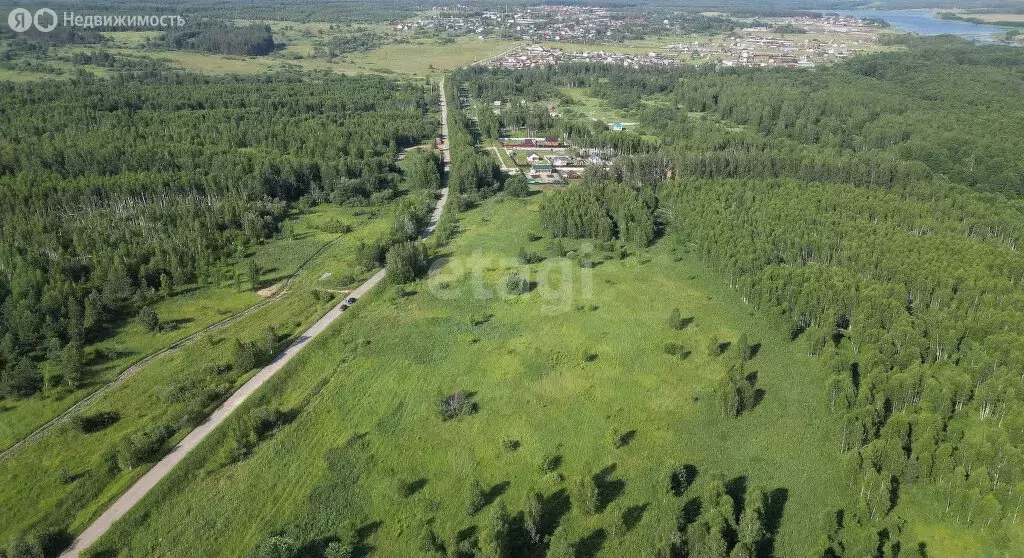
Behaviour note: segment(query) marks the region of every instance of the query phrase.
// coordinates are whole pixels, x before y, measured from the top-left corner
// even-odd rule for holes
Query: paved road
[[[106,510],[61,554],[62,558],[78,557],[80,553],[92,545],[137,503],[208,435],[226,420],[228,416],[269,379],[281,369],[312,340],[324,331],[343,314],[339,303],[301,335],[286,349],[235,392],[200,425],[193,430],[174,448],[137,481]],[[445,139],[443,150],[446,172],[442,179],[443,186],[440,197],[423,236],[428,236],[435,228],[448,197],[447,180],[447,169],[451,159],[447,142],[447,109],[444,97],[444,82],[442,78],[441,89],[442,133]],[[387,271],[381,270],[352,292],[349,296],[359,298],[368,292],[385,277]]]

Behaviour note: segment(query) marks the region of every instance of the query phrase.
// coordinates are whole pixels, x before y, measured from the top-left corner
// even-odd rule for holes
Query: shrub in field
[[[598,488],[593,478],[588,475],[583,478],[576,484],[572,501],[577,505],[580,511],[589,515],[593,515],[598,512],[599,504],[599,499]]]
[[[696,473],[696,467],[688,465],[676,465],[671,468],[669,478],[669,492],[675,496],[682,496],[693,483]]]
[[[720,341],[717,336],[711,336],[708,341],[707,350],[708,355],[712,357],[716,357],[720,356],[723,352],[723,345]]]
[[[674,308],[670,313],[668,320],[669,329],[680,330],[684,329],[686,323],[683,318],[681,312],[678,308]]]
[[[447,558],[448,555],[446,547],[443,541],[431,527],[425,527],[420,539],[420,550],[425,556],[435,558]]]
[[[474,480],[470,487],[468,496],[467,513],[472,516],[479,512],[486,504],[486,495],[479,481]]]
[[[281,535],[275,535],[267,538],[260,542],[254,550],[249,553],[249,558],[292,558],[296,555],[299,545],[291,538]]]
[[[331,542],[327,547],[324,554],[324,558],[353,558],[358,543],[358,535],[355,528],[351,522],[347,522],[339,529],[339,536],[338,540]]]
[[[235,339],[233,348],[232,365],[236,372],[243,373],[255,368],[257,363],[257,351],[252,343],[245,342]]]
[[[474,414],[477,409],[476,403],[472,401],[468,393],[461,390],[448,395],[439,402],[439,412],[445,421],[453,419],[463,415]]]
[[[396,244],[388,250],[386,256],[386,269],[391,280],[399,284],[411,282],[425,274],[427,270],[426,255],[422,243],[411,241]]]
[[[173,436],[175,430],[166,425],[158,424],[143,429],[123,438],[117,447],[116,451],[118,467],[122,470],[131,470],[136,466],[155,457],[160,449],[167,440]]]
[[[544,260],[544,257],[540,254],[534,251],[527,251],[521,248],[519,252],[518,257],[519,261],[523,264],[533,264],[538,263]]]
[[[539,468],[541,472],[549,473],[555,471],[561,464],[562,458],[560,455],[546,454],[542,457]]]
[[[224,465],[239,461],[250,455],[257,445],[284,422],[285,415],[275,408],[266,406],[262,406],[253,409],[241,418],[231,424],[230,437],[222,452],[221,460]]]
[[[524,507],[523,520],[527,534],[531,543],[535,544],[540,542],[544,529],[544,523],[543,496],[537,492],[528,494],[526,503]]]
[[[746,333],[742,333],[739,337],[736,344],[737,355],[741,360],[746,361],[752,358],[754,349],[753,348]]]
[[[525,294],[525,293],[529,292],[529,280],[514,271],[505,278],[505,289],[506,293],[513,295]]]
[[[686,349],[686,347],[678,343],[670,342],[665,344],[664,350],[666,354],[670,355],[675,356],[682,359],[690,355],[690,351]]]
[[[8,558],[44,558],[44,554],[42,542],[38,536],[32,535],[18,534],[10,540],[6,547],[0,550],[0,556],[4,556]]]
[[[547,248],[550,254],[556,257],[564,257],[567,251],[561,239],[552,239],[548,244]]]
[[[617,449],[624,447],[630,443],[636,434],[636,430],[632,430],[624,432],[614,426],[609,432],[609,440],[613,447]]]
[[[85,415],[77,414],[72,416],[70,421],[75,428],[84,433],[93,433],[105,429],[120,420],[120,414],[116,412],[100,412],[90,415]]]

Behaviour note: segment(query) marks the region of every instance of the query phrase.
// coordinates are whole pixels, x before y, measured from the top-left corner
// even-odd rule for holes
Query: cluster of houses
[[[502,147],[509,148],[560,148],[564,147],[560,139],[556,137],[545,137],[543,138],[502,138],[500,141]]]
[[[606,154],[598,150],[580,150],[564,147],[557,138],[525,138],[521,139],[503,138],[501,144],[517,166],[528,167],[524,173],[529,182],[535,184],[564,184],[566,181],[580,179],[586,167],[592,165],[606,165],[610,162]],[[543,151],[542,144],[555,144],[547,151]]]
[[[617,30],[635,23],[629,18],[612,14],[605,8],[581,6],[548,6],[516,6],[480,12],[478,8],[463,6],[434,7],[424,16],[395,24],[396,30],[406,31],[418,28],[436,29],[463,34],[475,34],[481,36],[498,36],[510,39],[533,41],[551,41],[592,42],[604,40],[616,34]]]
[[[601,50],[595,51],[588,51],[564,50],[560,48],[533,44],[520,47],[507,52],[486,62],[489,67],[499,67],[509,69],[519,69],[548,66],[569,62],[594,62],[616,64],[627,67],[636,68],[654,66],[677,66],[681,64],[678,56],[667,52],[652,52],[639,54],[607,52]]]

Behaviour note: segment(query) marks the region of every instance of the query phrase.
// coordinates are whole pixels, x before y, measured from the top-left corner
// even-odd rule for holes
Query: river
[[[885,20],[894,28],[899,30],[917,33],[921,35],[934,35],[949,34],[961,36],[967,39],[986,42],[1000,39],[1007,33],[1006,29],[990,25],[983,25],[960,21],[938,19],[936,11],[922,10],[862,10],[858,11],[837,11],[840,15],[864,18],[880,18]]]

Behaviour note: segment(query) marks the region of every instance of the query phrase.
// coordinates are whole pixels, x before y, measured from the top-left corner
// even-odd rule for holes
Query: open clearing
[[[294,70],[314,70],[350,74],[401,74],[418,77],[426,77],[496,55],[520,44],[512,41],[484,40],[473,37],[461,37],[453,42],[444,44],[432,39],[421,39],[403,43],[389,44],[373,50],[340,55],[333,59],[312,57],[312,47],[307,40],[290,44],[285,50],[266,56],[231,56],[190,51],[146,50],[140,48],[141,40],[136,34],[121,38],[122,33],[116,33],[115,45],[107,50],[114,54],[142,57],[163,61],[176,68],[210,74],[247,74]],[[80,46],[62,47],[62,51],[82,50]]]
[[[214,434],[101,541],[96,550],[119,549],[132,555],[235,556],[251,550],[264,536],[314,515],[319,526],[306,534],[325,538],[347,520],[362,526],[363,543],[381,555],[395,556],[417,547],[425,520],[448,542],[465,529],[486,521],[487,511],[468,517],[465,496],[473,480],[479,480],[491,501],[503,500],[514,515],[534,490],[561,504],[577,479],[602,472],[604,511],[592,517],[569,508],[557,537],[595,541],[604,556],[647,555],[670,530],[681,502],[667,492],[669,463],[693,463],[701,475],[723,474],[740,493],[743,486],[761,485],[783,500],[784,521],[775,548],[779,555],[805,555],[816,542],[801,536],[826,519],[818,512],[839,506],[848,488],[834,484],[830,470],[838,458],[838,428],[824,412],[825,374],[820,364],[783,336],[753,337],[775,329],[747,307],[715,277],[665,243],[622,260],[603,260],[586,280],[580,267],[565,260],[534,264],[535,290],[514,298],[496,295],[520,245],[542,252],[547,239],[530,242],[523,231],[538,231],[535,195],[525,201],[496,198],[463,216],[464,232],[448,247],[448,263],[434,279],[413,284],[404,297],[393,288],[368,295],[344,322],[336,324],[245,406],[271,405],[296,415],[245,462],[222,468],[216,459],[228,428]],[[751,364],[765,397],[755,409],[737,419],[724,419],[710,389],[725,372],[724,357],[712,357],[704,350],[712,336],[732,342],[744,331],[763,346]],[[436,410],[440,398],[459,389],[471,392],[479,412],[444,423]],[[667,327],[668,312],[675,306],[694,321],[680,332]],[[640,510],[640,521],[625,533],[614,527],[628,510]],[[693,351],[685,360],[664,353],[667,342],[680,342]],[[556,474],[539,471],[543,456],[559,456]],[[628,445],[614,449],[609,432],[633,433]],[[520,443],[516,451],[503,450],[503,439]],[[493,294],[482,298],[478,286]]]

